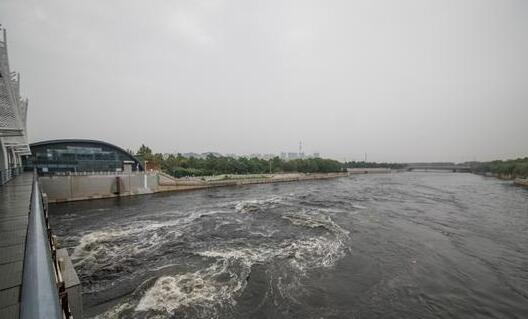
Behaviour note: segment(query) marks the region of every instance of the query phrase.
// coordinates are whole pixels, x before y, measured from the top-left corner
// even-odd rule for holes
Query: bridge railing
[[[25,319],[50,318],[50,319],[61,318],[71,318],[67,300],[58,262],[55,253],[55,246],[49,225],[47,211],[44,207],[43,199],[36,173],[35,172],[33,182],[31,200],[30,212],[28,220],[28,228],[27,232],[21,294],[20,314],[20,318]]]
[[[125,171],[97,171],[75,172],[66,171],[64,172],[39,172],[39,175],[44,176],[120,176],[141,175],[139,176],[146,175],[153,176],[158,174],[158,171],[133,171],[129,172]]]

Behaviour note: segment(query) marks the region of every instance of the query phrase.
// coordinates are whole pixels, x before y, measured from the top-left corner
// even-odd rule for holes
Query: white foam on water
[[[347,236],[349,232],[341,227],[337,224],[328,216],[323,214],[317,213],[309,213],[305,211],[301,211],[296,213],[292,213],[282,216],[282,218],[288,220],[293,224],[297,226],[301,226],[311,228],[324,228],[333,233],[337,236]]]
[[[329,267],[334,265],[336,261],[344,255],[343,242],[339,240],[335,240],[323,237],[316,237],[303,240],[292,243],[286,250],[292,258],[289,259],[291,265],[295,267],[302,272],[304,272],[309,269],[324,267]]]
[[[108,263],[112,259],[116,258],[117,256],[125,253],[131,255],[135,255],[136,245],[125,245],[128,246],[115,244],[115,242],[130,235],[131,230],[125,230],[112,229],[108,230],[101,230],[86,234],[81,237],[79,245],[73,250],[72,259],[76,266],[88,266],[89,269],[91,265]]]
[[[281,280],[277,283],[280,295],[292,297],[301,280],[309,269],[332,266],[340,258],[344,255],[343,243],[339,240],[323,237],[317,237],[299,240],[292,240],[271,244],[264,244],[254,247],[229,247],[200,251],[197,255],[215,259],[209,267],[192,272],[161,276],[156,281],[143,295],[139,300],[134,303],[128,301],[111,309],[98,318],[107,318],[118,317],[120,313],[132,309],[137,312],[144,312],[153,311],[159,315],[160,311],[170,315],[176,310],[188,307],[198,307],[202,317],[210,318],[216,315],[215,307],[223,307],[236,304],[235,298],[245,289],[252,266],[257,263],[268,262],[279,259],[285,261],[291,268],[292,272],[288,282]]]
[[[263,208],[268,207],[269,207],[280,202],[281,202],[282,198],[278,196],[273,196],[273,197],[262,199],[247,200],[241,201],[236,203],[235,208],[238,212],[244,213],[248,213],[255,212]]]
[[[222,249],[212,250],[197,252],[196,254],[201,256],[215,258],[219,258],[227,262],[231,260],[239,260],[243,264],[249,267],[253,265],[256,262],[262,262],[277,256],[280,252],[276,250],[271,247],[263,246],[258,247],[244,248],[226,248]]]
[[[169,238],[173,240],[183,234],[186,226],[190,225],[196,220],[205,215],[212,215],[217,213],[216,211],[202,212],[196,211],[186,216],[163,222],[146,220],[133,222],[125,226],[116,227],[103,229],[84,234],[80,239],[72,254],[72,260],[76,267],[81,267],[85,273],[92,273],[98,269],[97,265],[101,265],[118,264],[122,261],[128,258],[132,258],[147,251],[153,251],[162,244]],[[160,234],[159,230],[165,231]]]
[[[320,227],[327,228],[332,228],[333,225],[328,221],[330,220],[324,220],[308,217],[310,216],[300,215],[284,215],[286,216],[282,216],[282,218],[288,220],[293,224],[299,226],[303,226],[311,228],[316,228]]]
[[[123,303],[118,304],[105,312],[96,316],[92,318],[94,319],[109,319],[120,318],[120,315],[125,311],[131,309],[132,305],[131,304],[127,302],[123,302]]]
[[[198,317],[209,318],[218,316],[217,311],[221,308],[236,304],[236,299],[246,288],[252,266],[258,263],[269,263],[272,268],[285,267],[289,269],[278,269],[280,275],[274,279],[280,296],[294,300],[299,288],[302,284],[301,279],[312,269],[333,266],[345,253],[344,239],[348,238],[348,232],[335,223],[330,217],[320,212],[303,210],[282,217],[295,225],[313,229],[321,227],[329,231],[324,234],[313,237],[292,238],[279,241],[271,241],[242,247],[238,244],[220,243],[218,247],[194,252],[205,259],[210,266],[195,271],[160,276],[147,290],[138,289],[135,296],[107,311],[102,318],[110,318],[129,315],[129,312],[138,312],[139,315],[168,317],[179,310],[185,311],[189,307],[197,311]],[[128,240],[120,240],[132,236],[157,236],[155,230],[173,222],[144,225],[139,232],[133,228],[90,233],[84,236],[74,254],[77,259],[87,258],[84,254],[98,248],[90,247],[117,241],[126,243]],[[276,197],[266,199],[240,202],[236,209],[240,212],[251,212],[251,205],[273,205],[280,200]],[[155,242],[166,240],[153,237],[148,241]],[[123,249],[119,247],[119,253],[123,253]]]
[[[250,230],[248,231],[250,235],[263,237],[267,238],[271,238],[275,233],[279,232],[279,230],[266,230],[252,231]]]
[[[214,276],[222,273],[223,269],[216,264],[206,269],[184,274],[169,276],[163,276],[158,278],[152,287],[148,289],[135,308],[136,311],[161,310],[170,313],[181,307],[188,307],[198,305],[205,307],[211,307],[222,301],[230,301],[234,293],[235,293],[243,287],[236,282],[223,282],[215,280]]]

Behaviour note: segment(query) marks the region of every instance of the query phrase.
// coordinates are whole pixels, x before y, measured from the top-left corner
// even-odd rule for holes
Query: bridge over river
[[[422,170],[425,171],[438,170],[456,172],[471,172],[471,167],[466,165],[459,165],[451,163],[417,163],[415,164],[409,164],[404,168],[408,171]]]

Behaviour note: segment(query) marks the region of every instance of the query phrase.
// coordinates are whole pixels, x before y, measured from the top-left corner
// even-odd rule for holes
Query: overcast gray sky
[[[105,140],[135,150],[142,142],[161,152],[277,153],[296,150],[301,139],[306,152],[320,151],[325,156],[340,159],[361,159],[366,151],[370,161],[463,161],[528,156],[528,0],[379,1],[249,1],[129,1],[37,1],[1,0],[0,5],[0,23],[7,28],[11,68],[21,73],[23,94],[30,98],[28,127],[31,141],[59,138],[89,138]]]

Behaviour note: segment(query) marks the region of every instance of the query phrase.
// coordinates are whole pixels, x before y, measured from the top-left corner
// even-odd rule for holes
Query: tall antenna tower
[[[302,152],[303,154],[302,149],[302,139],[299,143],[299,157],[302,157]]]

